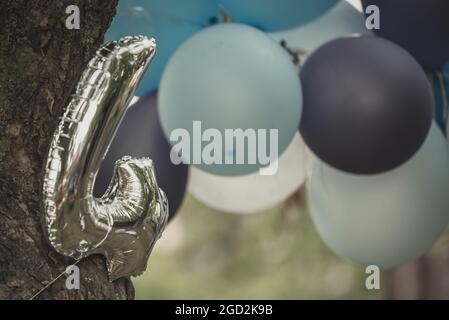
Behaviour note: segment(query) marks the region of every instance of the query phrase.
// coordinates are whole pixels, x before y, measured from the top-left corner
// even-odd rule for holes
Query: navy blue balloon
[[[105,36],[105,41],[109,41],[116,40],[124,36],[133,35],[144,35],[150,37],[155,37],[157,46],[156,56],[150,67],[151,70],[145,75],[137,89],[136,93],[139,97],[152,90],[158,88],[160,78],[165,66],[172,54],[179,46],[184,41],[198,31],[211,24],[216,22],[218,14],[218,6],[215,0],[120,0],[117,9],[117,13],[112,23]]]
[[[380,30],[374,30],[376,34],[395,42],[410,52],[426,70],[433,71],[441,68],[445,63],[449,62],[449,1],[445,0],[362,0],[364,9],[369,5],[375,5],[379,7],[380,11]]]
[[[183,164],[175,165],[170,161],[170,152],[171,148],[168,141],[167,141],[160,125],[157,104],[157,92],[152,92],[139,99],[127,112],[120,126],[97,175],[94,187],[94,195],[98,197],[102,196],[106,190],[112,177],[113,167],[115,161],[126,155],[137,157],[148,157],[153,160],[157,181],[160,188],[166,193],[169,203],[169,220],[173,218],[181,204],[185,194],[188,176],[188,166]]]
[[[219,0],[218,2],[222,5],[227,13],[238,22],[251,25],[268,32],[284,30],[305,24],[317,18],[322,15],[338,2],[338,0]]]
[[[303,113],[300,126],[300,130],[305,142],[320,159],[335,168],[355,174],[374,174],[391,170],[409,160],[419,149],[427,137],[432,122],[434,100],[430,83],[422,68],[409,53],[393,42],[374,36],[364,36],[337,39],[327,43],[314,52],[306,61],[300,73],[303,90]]]

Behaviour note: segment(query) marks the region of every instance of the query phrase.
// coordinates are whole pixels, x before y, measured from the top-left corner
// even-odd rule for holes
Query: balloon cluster
[[[218,210],[236,213],[250,213],[264,210],[284,201],[302,185],[311,171],[309,192],[311,214],[321,237],[339,255],[359,263],[388,267],[411,261],[429,249],[449,223],[449,198],[444,194],[449,188],[449,149],[443,135],[448,118],[447,79],[442,66],[449,61],[449,21],[443,14],[449,10],[449,2],[442,0],[421,1],[417,0],[362,0],[364,8],[375,5],[380,9],[380,29],[373,32],[365,28],[365,17],[346,2],[334,0],[187,0],[122,0],[106,39],[113,39],[125,34],[148,34],[158,39],[157,56],[148,77],[143,80],[137,92],[142,98],[131,107],[112,145],[97,179],[96,193],[101,195],[110,179],[112,163],[124,153],[154,159],[157,178],[170,200],[170,218],[178,211],[187,190],[207,205]],[[239,158],[235,136],[227,140],[228,132],[242,131],[246,142],[243,160]],[[263,136],[266,146],[259,145],[261,134],[274,130],[276,139]],[[250,149],[256,151],[255,161],[250,161]],[[260,161],[261,155],[270,159],[269,163]],[[272,158],[270,152],[275,147],[276,151]]]
[[[449,220],[449,200],[445,195],[449,182],[449,150],[443,134],[433,119],[435,98],[425,70],[438,73],[441,86],[438,114],[448,115],[444,78],[440,71],[443,64],[449,60],[449,52],[445,38],[449,36],[449,24],[440,10],[449,9],[447,1],[429,1],[424,4],[419,1],[368,1],[363,1],[363,6],[377,5],[381,14],[380,29],[374,32],[378,35],[337,39],[326,43],[311,55],[301,71],[304,100],[300,131],[308,145],[319,159],[315,163],[310,185],[310,204],[312,216],[319,233],[326,244],[339,255],[355,262],[367,265],[373,264],[386,268],[412,261],[429,249],[447,227]]]

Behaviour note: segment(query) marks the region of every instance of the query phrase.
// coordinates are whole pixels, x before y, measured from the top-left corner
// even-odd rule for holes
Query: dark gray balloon
[[[379,8],[380,16],[380,28],[373,31],[378,35],[395,42],[410,52],[426,70],[433,71],[441,68],[445,63],[449,62],[449,1],[445,0],[361,0],[365,10],[368,5],[375,5]]]
[[[104,160],[95,182],[94,189],[94,195],[98,197],[102,196],[111,180],[112,174],[113,164],[124,155],[129,155],[135,157],[148,157],[153,160],[155,168],[155,172],[159,187],[166,193],[169,204],[169,220],[174,216],[182,202],[186,189],[188,174],[188,166],[183,164],[175,165],[170,161],[170,152],[171,148],[163,132],[159,121],[159,117],[157,105],[157,92],[155,91],[140,98],[127,112],[120,126]]]
[[[304,109],[300,127],[300,131],[306,143],[319,158],[333,167],[348,172],[360,174],[375,174],[395,168],[411,158],[423,143],[429,131],[433,115],[433,97],[431,85],[422,69],[414,58],[406,51],[392,42],[373,36],[363,36],[333,40],[322,46],[309,57],[301,71],[300,75],[303,88]]]

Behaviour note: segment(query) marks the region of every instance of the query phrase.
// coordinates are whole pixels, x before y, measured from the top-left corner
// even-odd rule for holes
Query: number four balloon
[[[187,184],[188,172],[188,166],[182,164],[178,165],[173,164],[170,159],[170,154],[171,148],[162,130],[159,120],[157,101],[157,92],[153,91],[142,97],[129,107],[124,118],[119,127],[100,169],[95,182],[94,194],[101,196],[108,186],[112,176],[115,161],[125,154],[135,157],[150,157],[153,161],[158,184],[166,194],[170,202],[169,211],[169,221],[175,216],[183,200]]]
[[[77,88],[76,93],[70,102],[53,136],[46,164],[43,189],[43,207],[45,214],[44,228],[50,243],[60,254],[80,259],[92,254],[102,254],[106,256],[109,275],[111,280],[126,276],[137,275],[145,270],[148,258],[156,241],[160,236],[166,224],[168,215],[168,203],[165,195],[157,186],[152,161],[146,157],[140,159],[124,157],[115,164],[113,178],[104,196],[99,199],[93,197],[93,186],[100,164],[140,80],[155,52],[155,41],[140,37],[126,37],[117,42],[110,43],[99,49],[83,74]]]

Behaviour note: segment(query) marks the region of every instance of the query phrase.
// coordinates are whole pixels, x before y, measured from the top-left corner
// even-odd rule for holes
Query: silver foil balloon
[[[154,55],[156,46],[154,40],[140,36],[123,38],[116,42],[112,42],[100,48],[83,73],[73,96],[57,128],[52,140],[46,164],[43,188],[43,207],[45,214],[44,228],[50,243],[59,253],[78,259],[97,253],[105,255],[111,281],[124,276],[139,275],[144,271],[153,246],[165,227],[168,216],[168,204],[165,194],[157,186],[152,161],[146,158],[138,159],[124,157],[116,162],[112,180],[105,194],[100,198],[93,197],[93,187],[97,172],[138,84]]]

